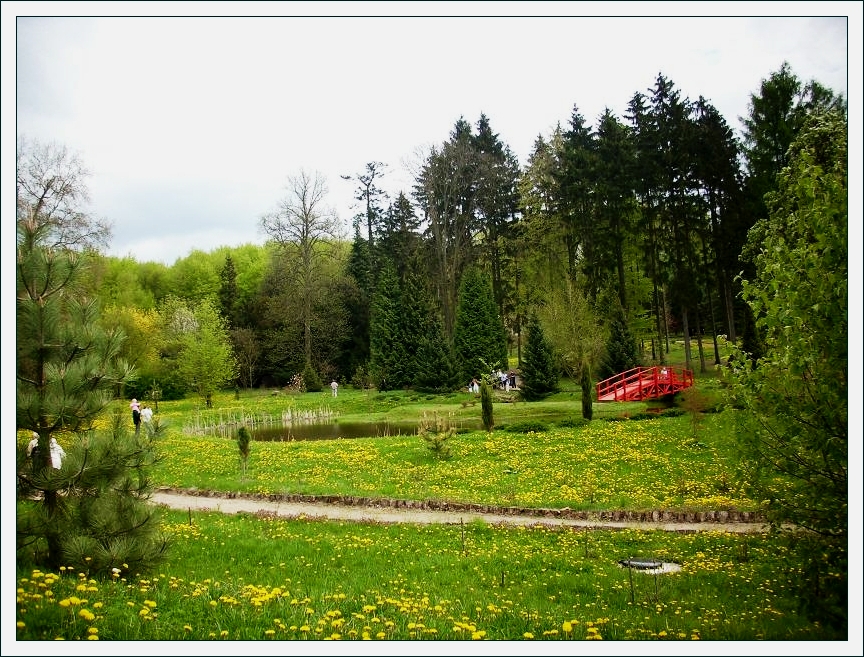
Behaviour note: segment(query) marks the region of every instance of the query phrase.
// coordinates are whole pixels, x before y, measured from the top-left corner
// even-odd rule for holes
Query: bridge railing
[[[650,367],[637,367],[612,376],[596,384],[597,400],[622,401],[637,399],[659,397],[667,394],[671,394],[693,385],[694,379],[693,371],[685,369],[666,366],[654,366]]]

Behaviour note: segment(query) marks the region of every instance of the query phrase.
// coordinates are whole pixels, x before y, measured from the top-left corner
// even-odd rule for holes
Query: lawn
[[[846,639],[844,632],[807,621],[794,585],[801,568],[783,537],[769,534],[736,535],[723,532],[589,531],[570,528],[489,526],[480,522],[433,526],[376,524],[163,510],[162,529],[172,542],[167,560],[151,572],[92,573],[63,568],[45,573],[19,554],[17,568],[17,639],[188,640],[370,639],[375,640],[807,640]],[[352,496],[462,502],[488,505],[580,509],[759,510],[759,502],[748,498],[738,476],[739,458],[734,446],[735,410],[723,408],[720,379],[707,375],[674,409],[655,402],[595,405],[595,420],[582,421],[579,391],[571,384],[542,402],[498,401],[494,406],[495,430],[460,430],[449,438],[450,458],[440,458],[417,434],[311,441],[254,441],[244,475],[234,434],[240,422],[276,423],[289,416],[347,420],[444,418],[453,425],[480,416],[480,405],[467,391],[437,396],[400,391],[380,393],[341,386],[338,394],[249,391],[218,394],[211,410],[194,399],[160,402],[156,417],[165,430],[155,439],[162,459],[152,473],[155,486],[263,494]],[[680,566],[678,572],[652,575],[620,567],[620,559],[646,558]],[[126,414],[129,404],[118,400],[116,411]]]

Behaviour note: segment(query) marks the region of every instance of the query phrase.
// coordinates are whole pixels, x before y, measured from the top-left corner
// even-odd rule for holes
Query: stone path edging
[[[493,524],[533,525],[540,524],[609,529],[635,528],[685,532],[706,531],[759,532],[768,530],[764,519],[751,512],[727,511],[679,512],[664,510],[640,511],[576,511],[569,509],[548,509],[508,507],[434,501],[422,501],[340,496],[261,494],[248,494],[190,489],[160,488],[151,497],[152,502],[178,509],[212,510],[233,513],[241,512],[288,517],[311,517],[392,523],[401,522],[451,524],[480,519]]]

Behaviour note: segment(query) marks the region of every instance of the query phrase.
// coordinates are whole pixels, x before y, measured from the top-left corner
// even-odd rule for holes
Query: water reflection
[[[324,423],[294,423],[281,426],[260,426],[252,429],[252,439],[259,441],[318,440],[366,438],[370,437],[380,437],[406,435],[416,435],[420,422],[398,422],[390,421],[368,422],[337,422]],[[475,430],[481,427],[481,422],[461,421],[455,426],[459,429]]]

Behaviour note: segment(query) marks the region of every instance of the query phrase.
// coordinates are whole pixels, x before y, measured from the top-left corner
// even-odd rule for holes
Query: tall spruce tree
[[[528,320],[526,342],[522,368],[522,382],[521,389],[523,398],[529,401],[539,400],[558,390],[559,384],[558,369],[551,344],[547,339],[539,322],[533,314]]]
[[[398,334],[399,326],[400,288],[398,279],[392,263],[387,261],[383,266],[372,301],[370,313],[370,374],[376,387],[381,391],[393,389],[400,379],[402,369],[401,365],[402,361],[401,345]]]
[[[455,365],[452,350],[444,334],[442,322],[438,314],[429,312],[424,332],[419,343],[417,355],[417,367],[414,380],[414,386],[417,391],[440,393],[452,391],[459,386],[459,373]]]
[[[454,351],[462,380],[465,384],[473,378],[481,379],[484,374],[488,376],[490,368],[507,368],[507,342],[503,325],[497,311],[497,307],[489,280],[478,268],[468,268],[461,282],[453,337]]]

